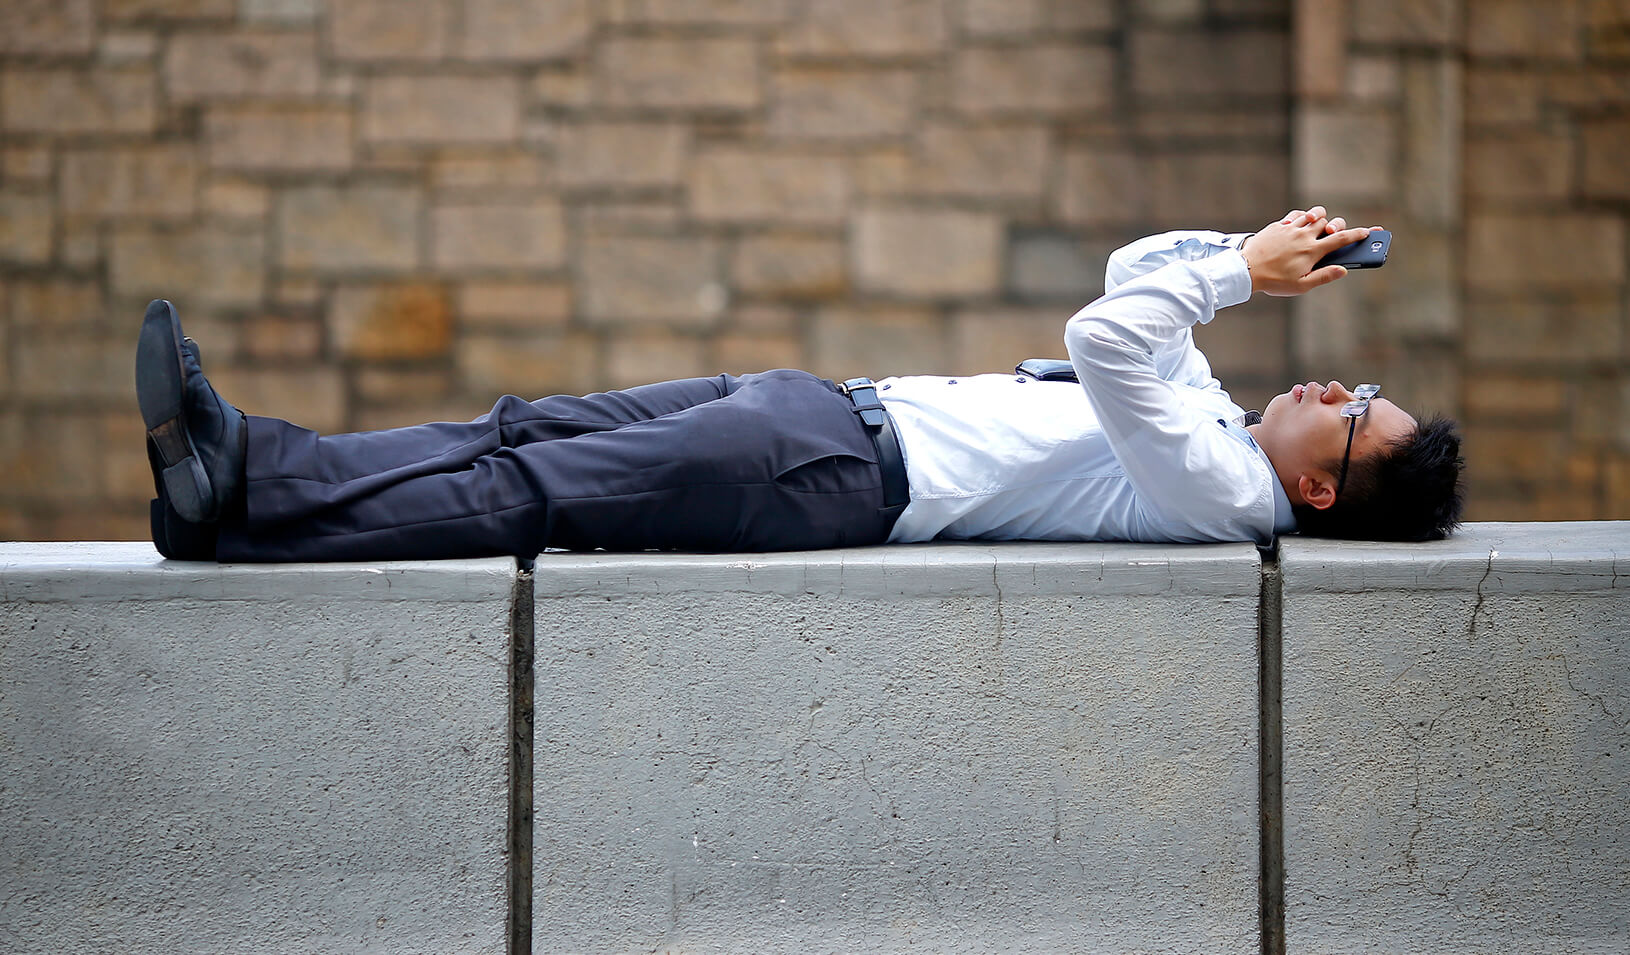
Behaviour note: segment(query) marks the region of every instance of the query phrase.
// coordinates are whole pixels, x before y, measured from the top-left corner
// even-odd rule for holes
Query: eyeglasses
[[[1340,411],[1340,415],[1349,419],[1349,431],[1336,492],[1338,498],[1343,488],[1348,470],[1352,443],[1356,429],[1357,419],[1366,414],[1373,399],[1380,394],[1381,386],[1377,384],[1360,384],[1352,392],[1354,399],[1343,405]]]

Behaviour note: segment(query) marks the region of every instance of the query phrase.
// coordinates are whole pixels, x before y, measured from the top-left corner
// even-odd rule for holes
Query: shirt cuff
[[[1240,304],[1248,300],[1252,293],[1251,278],[1243,255],[1236,249],[1231,249],[1192,264],[1210,285],[1216,298],[1216,307],[1221,308]]]

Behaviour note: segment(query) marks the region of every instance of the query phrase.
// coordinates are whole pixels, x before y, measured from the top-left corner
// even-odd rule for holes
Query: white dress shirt
[[[1252,294],[1249,274],[1237,247],[1245,236],[1209,232],[1173,232],[1141,239],[1113,253],[1106,269],[1105,294],[1073,315],[1064,328],[1064,344],[1080,382],[1043,382],[1005,373],[956,378],[917,376],[888,378],[879,382],[879,395],[895,421],[906,460],[911,499],[889,537],[894,543],[940,539],[1112,540],[1193,542],[1252,541],[1263,545],[1293,526],[1289,503],[1268,459],[1237,421],[1244,413],[1221,387],[1191,337],[1192,324],[1210,322],[1219,308],[1244,302]]]

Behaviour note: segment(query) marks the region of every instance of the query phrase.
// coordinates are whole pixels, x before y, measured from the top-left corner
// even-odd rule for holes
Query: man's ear
[[[1336,487],[1330,476],[1321,471],[1315,471],[1311,473],[1304,472],[1299,476],[1297,485],[1300,496],[1307,505],[1320,510],[1327,509],[1336,502]]]

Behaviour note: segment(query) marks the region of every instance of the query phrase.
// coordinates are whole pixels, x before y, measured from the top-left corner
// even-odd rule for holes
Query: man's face
[[[1323,384],[1309,382],[1292,386],[1288,391],[1275,397],[1264,410],[1262,423],[1250,429],[1259,445],[1266,451],[1292,502],[1321,507],[1333,503],[1351,419],[1341,416],[1341,408],[1355,396],[1337,380]],[[1417,420],[1389,400],[1379,396],[1371,401],[1368,411],[1358,419],[1353,435],[1351,462],[1357,462],[1415,430]]]

